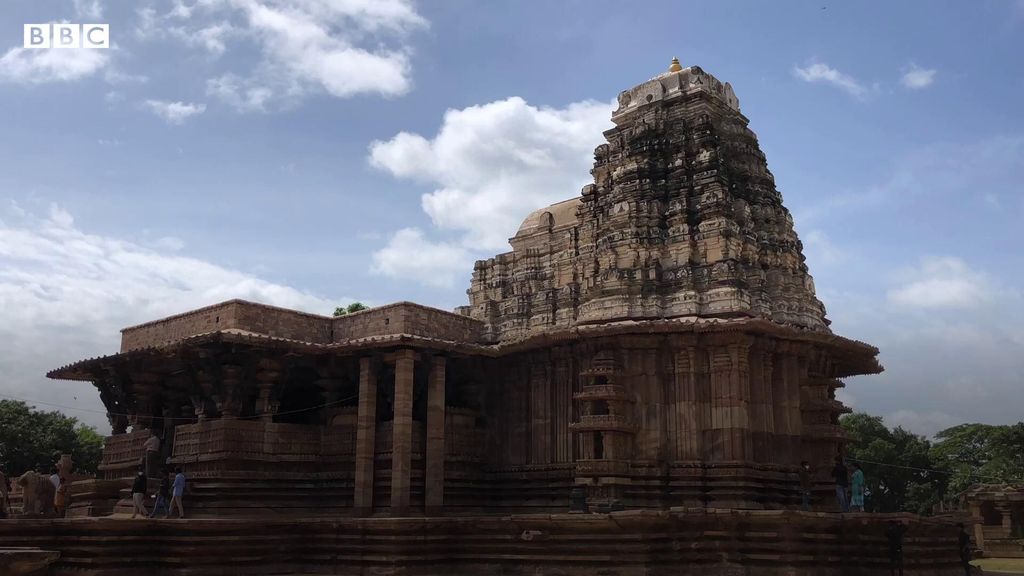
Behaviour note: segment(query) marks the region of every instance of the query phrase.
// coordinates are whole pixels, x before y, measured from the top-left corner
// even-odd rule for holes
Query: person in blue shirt
[[[184,518],[184,512],[182,502],[182,498],[184,493],[186,482],[186,477],[181,468],[178,466],[175,470],[175,475],[172,487],[172,495],[169,507],[168,518],[170,517],[170,513],[177,507],[178,513],[178,518]]]
[[[864,512],[865,476],[859,463],[853,463],[854,471],[851,478],[851,495],[850,506],[853,511]]]

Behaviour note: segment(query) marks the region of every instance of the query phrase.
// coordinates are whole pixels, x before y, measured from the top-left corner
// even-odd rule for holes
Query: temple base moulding
[[[57,551],[61,556],[43,573],[47,576],[198,575],[237,573],[268,575],[298,574],[521,575],[557,574],[563,576],[600,573],[611,576],[716,575],[801,576],[889,575],[890,550],[885,531],[890,522],[901,521],[908,526],[903,544],[904,572],[907,576],[951,576],[963,574],[957,553],[957,530],[954,523],[910,515],[805,513],[790,511],[710,511],[695,509],[675,509],[668,511],[625,511],[606,514],[547,514],[451,517],[276,520],[264,519],[134,520],[118,518],[8,521],[0,523],[0,539],[7,545]]]

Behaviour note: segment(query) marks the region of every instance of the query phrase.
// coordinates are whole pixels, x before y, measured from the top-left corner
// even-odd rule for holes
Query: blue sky
[[[116,351],[120,327],[237,296],[323,313],[355,299],[376,305],[405,298],[448,309],[463,303],[473,260],[504,250],[519,221],[534,208],[579,194],[617,93],[665,70],[672,55],[732,83],[794,218],[818,289],[837,333],[879,345],[886,374],[848,380],[846,402],[925,434],[962,421],[1002,423],[1021,419],[1024,348],[1024,244],[1017,232],[1024,214],[1024,1],[964,2],[500,2],[376,0],[8,0],[0,4],[0,340],[0,394],[81,408],[74,414],[106,427],[91,387],[46,381],[41,374],[66,362]],[[22,51],[22,24],[61,21],[110,23],[113,50]]]

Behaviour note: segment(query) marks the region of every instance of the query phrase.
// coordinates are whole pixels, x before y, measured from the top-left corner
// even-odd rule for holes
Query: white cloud
[[[812,229],[806,234],[801,235],[802,242],[804,246],[804,253],[810,263],[813,263],[810,268],[814,269],[816,265],[832,265],[842,261],[844,254],[843,249],[838,246],[833,242],[825,231],[820,229]]]
[[[331,300],[213,263],[175,253],[182,243],[162,238],[151,249],[136,243],[83,232],[68,212],[53,205],[46,216],[35,216],[11,202],[0,215],[0,339],[5,345],[0,357],[0,394],[102,411],[96,392],[88,384],[48,381],[44,376],[47,371],[76,360],[117,352],[121,328],[233,298],[240,298],[317,313],[326,314],[349,299]],[[68,412],[106,429],[106,420],[101,414]]]
[[[151,7],[140,9],[137,36],[141,38],[170,37],[192,47],[198,47],[216,57],[233,48],[234,40],[240,46],[256,46],[260,57],[250,71],[229,70],[206,81],[208,94],[221,99],[241,111],[261,111],[292,105],[312,94],[325,94],[340,98],[369,93],[391,96],[404,95],[411,87],[411,47],[408,40],[411,33],[428,25],[409,0],[354,0],[336,1],[314,0],[207,0],[190,4],[175,0],[169,10],[163,13]]]
[[[801,234],[820,297],[826,303],[835,333],[879,346],[883,374],[848,379],[845,394],[853,393],[855,409],[889,417],[901,411],[894,422],[926,435],[951,422],[1013,423],[1021,419],[1019,403],[1005,401],[1019,396],[1020,374],[1024,372],[1024,304],[1018,267],[1005,264],[1015,256],[1011,223],[1020,212],[1021,182],[1024,177],[1024,137],[1010,133],[967,142],[936,142],[894,159],[889,175],[881,174],[877,185],[814,199],[819,205],[795,211],[797,226],[809,226],[809,235]],[[820,266],[826,261],[813,230],[825,230],[843,252],[842,265]],[[1003,202],[1003,210],[978,210],[992,199]],[[918,259],[936,247],[947,247],[931,258]],[[964,213],[977,214],[976,218],[961,219]],[[938,222],[956,222],[951,228]]]
[[[391,237],[387,245],[373,254],[372,273],[399,279],[411,280],[430,286],[442,288],[450,288],[456,285],[458,281],[467,281],[472,270],[473,260],[468,251],[457,244],[442,242],[430,242],[419,229],[406,228],[398,231]]]
[[[902,285],[889,291],[888,298],[892,303],[903,306],[922,308],[971,308],[991,300],[996,291],[991,280],[981,273],[970,269],[963,260],[950,256],[924,258],[919,267],[904,273],[905,280]]]
[[[932,437],[938,432],[956,425],[964,423],[963,419],[941,411],[927,411],[927,412],[903,409],[884,415],[884,423],[891,428],[899,426],[916,434]]]
[[[206,104],[187,103],[179,101],[175,102],[159,100],[147,100],[144,105],[155,114],[170,124],[180,125],[193,116],[201,114],[205,112],[206,108]]]
[[[489,252],[508,248],[507,239],[515,233],[523,218],[533,210],[578,195],[581,186],[590,181],[589,170],[592,164],[594,147],[603,141],[602,132],[610,123],[611,104],[591,101],[578,102],[561,109],[531,106],[521,98],[513,98],[446,112],[438,133],[429,139],[417,134],[401,133],[389,140],[371,143],[369,160],[372,165],[397,177],[436,185],[437,189],[421,197],[422,207],[439,229],[463,232],[461,243],[464,248]]]
[[[798,78],[809,83],[826,83],[841,89],[856,98],[865,98],[869,92],[868,88],[851,76],[829,66],[823,63],[813,63],[803,68],[797,66],[793,67],[793,74]]]
[[[38,50],[15,47],[7,51],[0,59],[0,81],[28,85],[75,81],[94,75],[110,62],[109,50],[62,50],[58,49]]]
[[[143,84],[149,82],[149,77],[145,75],[128,74],[112,68],[108,68],[104,73],[104,80],[110,84]]]
[[[1020,184],[1024,179],[1024,134],[1001,134],[966,143],[938,142],[925,146],[899,158],[895,169],[883,183],[862,188],[836,192],[814,198],[813,203],[794,207],[794,218],[799,226],[834,227],[842,226],[843,219],[857,213],[883,210],[890,216],[893,209],[914,205],[920,207],[922,213],[941,207],[948,210],[964,210],[963,199],[971,199],[990,206],[998,203],[1000,199],[1018,199],[1023,197]]]
[[[153,242],[153,246],[158,249],[167,250],[167,251],[176,252],[181,250],[186,246],[182,239],[172,236],[165,236],[159,238]]]
[[[937,70],[933,69],[929,69],[921,68],[912,62],[901,77],[901,84],[905,87],[911,89],[922,89],[931,85],[934,81]]]
[[[96,21],[102,18],[104,10],[101,0],[73,0],[73,4],[75,9],[76,15],[80,18],[90,19],[91,20]]]

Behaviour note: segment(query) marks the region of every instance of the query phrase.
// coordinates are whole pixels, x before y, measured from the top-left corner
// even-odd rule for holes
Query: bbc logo
[[[109,34],[109,24],[78,24],[57,23],[53,24],[24,24],[24,48],[35,49],[59,48],[66,49],[76,48],[97,49],[104,49],[109,48],[110,39]]]

